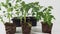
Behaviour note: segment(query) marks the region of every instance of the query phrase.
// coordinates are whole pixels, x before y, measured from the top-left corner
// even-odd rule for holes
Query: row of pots
[[[6,26],[6,34],[15,34],[17,25],[16,24],[19,23],[15,21],[15,22],[13,21],[13,23],[5,23],[5,26]],[[23,23],[20,23],[21,26],[22,27],[22,32],[23,34],[31,34],[31,27],[28,25],[28,23],[26,23],[26,24],[23,22]],[[53,24],[50,27],[47,25],[47,23],[43,23],[43,22],[40,23],[42,24],[42,32],[51,34],[51,29],[52,29],[52,26]],[[15,22],[16,22],[16,23]],[[20,26],[19,27],[20,27]]]

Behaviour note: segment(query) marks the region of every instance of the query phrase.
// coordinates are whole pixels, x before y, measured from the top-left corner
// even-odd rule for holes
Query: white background
[[[39,1],[39,4],[44,6],[53,6],[54,9],[53,9],[52,14],[55,16],[56,20],[53,21],[53,28],[52,28],[52,34],[60,34],[60,0],[24,0],[26,3],[33,2],[33,1]],[[4,28],[2,25],[0,25],[0,34],[3,34],[3,32],[2,31],[4,31],[3,29],[1,29],[1,27]],[[5,1],[5,0],[0,0],[0,3],[1,1]],[[38,25],[40,24],[38,23]],[[1,23],[0,23],[1,24]],[[2,30],[2,31],[1,30]]]

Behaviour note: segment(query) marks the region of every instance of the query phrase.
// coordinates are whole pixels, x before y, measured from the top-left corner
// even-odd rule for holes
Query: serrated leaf
[[[43,7],[43,6],[39,6],[41,10]]]
[[[51,18],[55,19],[56,18],[52,15],[51,14]]]

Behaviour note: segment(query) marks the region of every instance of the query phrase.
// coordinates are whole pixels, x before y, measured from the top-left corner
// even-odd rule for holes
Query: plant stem
[[[9,19],[9,24],[10,22],[10,17]]]
[[[24,23],[26,23],[26,11],[24,9]]]

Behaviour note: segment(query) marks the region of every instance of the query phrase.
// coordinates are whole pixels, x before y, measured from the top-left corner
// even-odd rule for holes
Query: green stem
[[[10,17],[9,19],[9,24],[10,22]]]
[[[26,23],[26,11],[24,11],[24,23]]]

